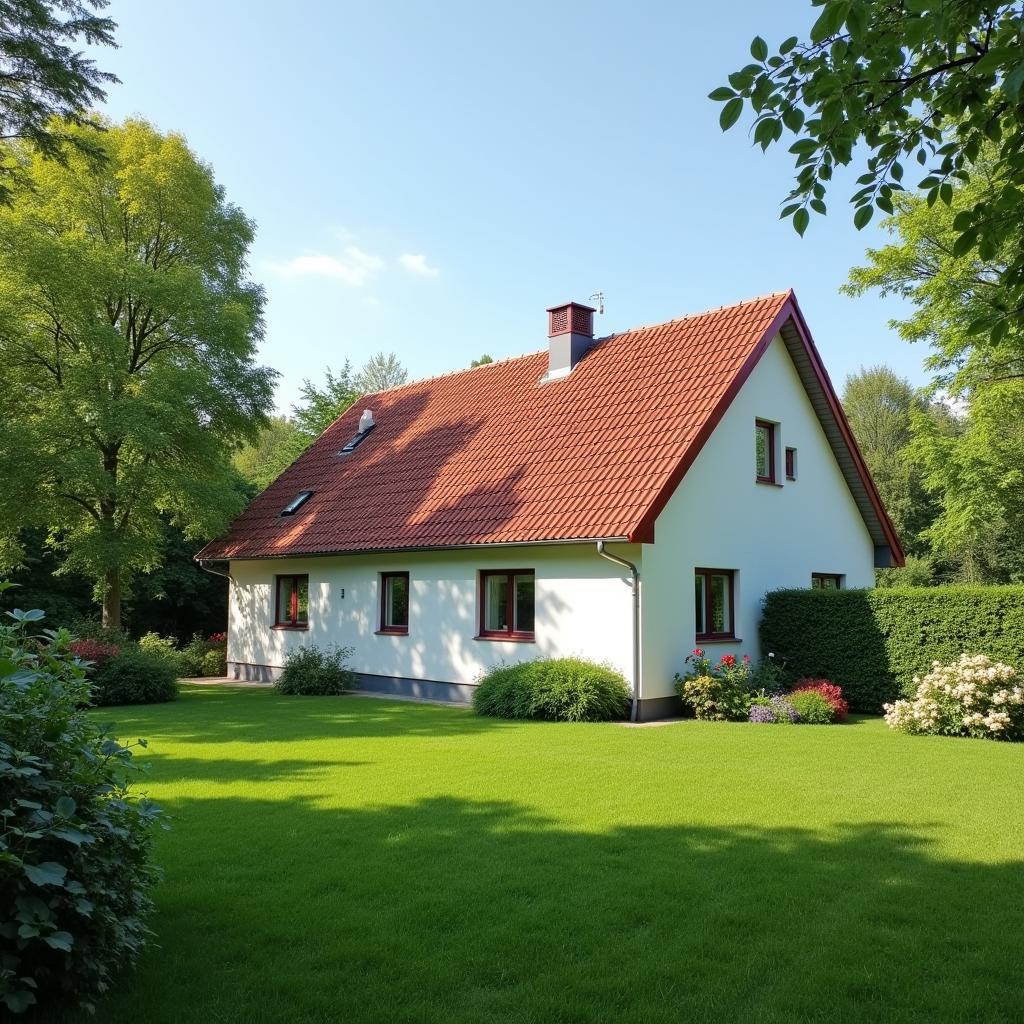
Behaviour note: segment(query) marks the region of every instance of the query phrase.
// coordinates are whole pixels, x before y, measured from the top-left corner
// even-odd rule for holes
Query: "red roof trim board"
[[[225,536],[207,545],[196,557],[200,560],[263,558],[618,540],[653,543],[655,520],[780,329],[876,543],[886,540],[898,565],[904,556],[791,291],[599,339],[567,377],[545,383],[546,351],[422,381],[363,398],[351,408],[237,518]],[[344,457],[337,454],[369,407],[378,424],[362,445]],[[295,516],[280,518],[280,510],[305,489],[314,493]]]

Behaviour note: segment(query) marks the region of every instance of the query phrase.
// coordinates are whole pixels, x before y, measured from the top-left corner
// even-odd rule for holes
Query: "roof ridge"
[[[791,295],[794,289],[790,288],[748,298],[724,305],[686,314],[662,322],[634,326],[594,338],[595,343],[604,341],[637,331],[661,327],[751,304],[767,299]],[[418,385],[448,378],[493,366],[497,366],[533,357],[542,354],[547,349],[540,349],[500,359],[474,366],[460,368],[416,379],[394,387],[366,393],[360,396],[357,402],[367,398],[389,394]]]
[[[435,374],[420,378],[389,388],[363,394],[358,397],[357,402],[370,397],[390,394],[417,385],[445,379],[459,375],[534,357],[544,353],[546,349],[539,349],[527,353],[511,356],[474,366],[458,368],[443,373]]]
[[[667,326],[700,317],[722,312],[774,298],[787,297],[793,294],[793,288],[771,292],[715,307],[711,307],[704,310],[686,314],[664,321],[633,326],[619,331],[606,337],[613,337],[638,331]]]

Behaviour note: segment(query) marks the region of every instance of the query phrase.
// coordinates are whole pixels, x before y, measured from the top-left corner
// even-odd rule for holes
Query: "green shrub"
[[[284,669],[274,684],[279,693],[291,695],[339,695],[358,687],[358,679],[347,663],[353,652],[353,647],[334,647],[322,648],[312,646],[293,649],[286,658]]]
[[[760,629],[763,649],[785,663],[788,684],[802,677],[827,678],[840,685],[853,710],[878,712],[900,694],[914,695],[914,677],[928,673],[934,661],[954,662],[964,653],[982,653],[1008,665],[1024,667],[1024,585],[979,587],[954,586],[865,590],[782,590],[768,593]]]
[[[116,970],[134,963],[150,934],[144,922],[152,907],[149,894],[157,872],[150,862],[152,830],[159,811],[147,801],[132,797],[129,778],[136,770],[130,749],[119,744],[80,710],[89,697],[85,672],[67,648],[71,635],[65,631],[29,633],[43,612],[9,613],[15,621],[0,625],[0,862],[0,1018],[39,1006],[39,1020],[51,1019],[61,1004],[76,1004],[91,1010],[93,998],[111,988]]]
[[[835,720],[835,710],[832,705],[823,694],[810,690],[792,692],[786,699],[796,711],[799,717],[798,721],[802,724],[832,724]]]
[[[170,636],[164,637],[155,632],[148,632],[138,639],[137,645],[140,650],[147,654],[165,661],[173,670],[177,676],[188,676],[187,670],[190,666],[186,664],[186,658],[182,651],[178,651],[176,638]]]
[[[139,704],[164,702],[174,700],[178,695],[177,674],[173,667],[163,658],[149,654],[135,648],[123,652],[120,656],[109,659],[94,669],[91,690],[93,704],[99,705]]]
[[[631,700],[628,684],[620,673],[608,666],[573,657],[541,659],[495,667],[483,675],[474,693],[473,704],[477,714],[508,718],[534,718],[563,721],[597,721],[621,719],[628,715]]]
[[[202,634],[196,633],[180,651],[181,663],[180,675],[192,678],[203,676],[203,661],[210,648],[209,644]]]
[[[745,656],[741,662],[732,654],[723,655],[716,664],[712,662],[701,648],[696,648],[684,661],[690,667],[686,674],[675,674],[675,687],[684,704],[692,710],[697,719],[711,721],[746,719],[750,711],[753,673],[750,667],[750,658]]]
[[[207,651],[203,658],[201,665],[201,674],[205,677],[222,677],[226,675],[226,651],[222,648],[214,648]]]

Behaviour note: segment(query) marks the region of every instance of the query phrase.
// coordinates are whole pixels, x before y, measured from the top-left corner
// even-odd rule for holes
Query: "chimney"
[[[594,343],[593,328],[594,308],[574,302],[547,308],[549,320],[549,368],[546,380],[552,380],[567,376]]]

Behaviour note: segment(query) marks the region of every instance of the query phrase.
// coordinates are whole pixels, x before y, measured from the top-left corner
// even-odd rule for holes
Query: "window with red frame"
[[[381,596],[381,607],[379,632],[391,634],[407,634],[409,625],[409,572],[386,572],[381,574],[380,592]]]
[[[277,627],[302,629],[308,627],[309,595],[308,575],[280,575],[276,577],[275,623]]]
[[[756,420],[755,425],[755,461],[756,481],[764,483],[776,483],[775,453],[775,425],[766,421]]]
[[[735,635],[734,628],[734,572],[730,570],[697,568],[695,572],[695,631],[697,640],[733,639]]]
[[[486,638],[530,641],[534,640],[535,573],[530,569],[482,571],[480,575],[480,637]]]

